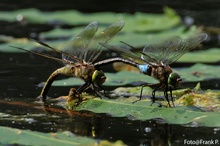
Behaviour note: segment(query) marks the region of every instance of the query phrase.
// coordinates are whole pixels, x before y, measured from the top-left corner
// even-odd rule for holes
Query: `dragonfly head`
[[[94,84],[95,83],[97,85],[101,85],[105,82],[106,78],[106,76],[104,74],[101,70],[95,70],[92,76],[92,80]]]
[[[170,73],[170,74],[168,78],[168,85],[169,85],[174,88],[178,87],[180,84],[182,80],[179,74],[174,72]]]

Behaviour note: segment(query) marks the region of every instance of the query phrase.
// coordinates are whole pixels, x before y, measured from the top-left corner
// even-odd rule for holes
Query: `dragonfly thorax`
[[[148,72],[150,76],[160,81],[160,83],[167,83],[168,81],[169,75],[172,73],[172,69],[168,66],[150,66],[148,70],[150,71]]]
[[[91,81],[95,84],[97,85],[101,85],[105,82],[106,78],[106,77],[102,71],[100,70],[95,69],[95,67],[93,65],[85,63],[78,63],[74,65],[72,65],[71,70],[72,76],[76,76],[84,80],[85,81]]]
[[[84,80],[85,81],[91,80],[93,74],[96,69],[95,70],[94,66],[86,63],[78,63],[74,65],[73,64],[71,68],[72,76],[75,76],[80,78]]]

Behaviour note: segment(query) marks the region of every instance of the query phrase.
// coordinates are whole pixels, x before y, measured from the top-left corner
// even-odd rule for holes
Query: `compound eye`
[[[106,80],[106,76],[102,76],[99,81],[99,84],[102,85]]]
[[[106,79],[106,77],[102,71],[95,70],[92,76],[92,80],[95,84],[99,84],[100,85],[104,83]]]
[[[179,86],[180,85],[182,80],[179,74],[177,73],[171,73],[168,78],[168,84],[173,87],[175,88]]]

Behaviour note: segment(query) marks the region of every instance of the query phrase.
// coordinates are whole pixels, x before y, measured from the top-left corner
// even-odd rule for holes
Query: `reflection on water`
[[[53,105],[45,111],[41,104],[32,99],[26,100],[28,99],[20,98],[20,101],[16,101],[10,100],[11,101],[3,100],[0,101],[0,114],[1,120],[0,125],[5,126],[23,129],[28,129],[36,131],[45,132],[55,132],[70,131],[78,135],[92,137],[98,139],[107,139],[111,141],[122,140],[126,143],[130,145],[136,145],[140,144],[145,145],[166,145],[169,143],[176,145],[183,145],[184,139],[218,139],[220,135],[220,131],[215,128],[199,127],[199,128],[187,126],[174,125],[170,125],[163,123],[163,121],[159,119],[151,120],[147,121],[131,120],[125,117],[123,118],[113,117],[103,114],[95,114],[90,112],[82,111],[78,112],[74,111],[67,111],[64,109]]]

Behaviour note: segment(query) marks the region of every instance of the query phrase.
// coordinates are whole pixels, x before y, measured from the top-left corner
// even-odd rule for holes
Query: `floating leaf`
[[[108,12],[97,13],[85,14],[74,10],[60,11],[46,12],[42,12],[36,9],[27,9],[12,11],[2,11],[0,12],[0,16],[1,20],[10,21],[19,21],[19,17],[21,17],[26,21],[34,23],[56,23],[77,25],[80,24],[87,24],[91,22],[92,21],[97,21],[102,24],[111,23],[120,19],[124,19],[127,24],[125,28],[126,31],[155,31],[167,29],[175,26],[180,23],[181,19],[180,18],[174,11],[167,7],[164,10],[164,14],[150,14],[142,13],[128,14],[122,13],[124,14]]]
[[[147,33],[141,32],[143,33],[131,32],[125,30],[127,22],[122,30],[122,33],[120,33],[114,37],[114,38],[110,43],[110,44],[117,45],[121,46],[123,44],[119,42],[122,41],[123,41],[128,43],[133,46],[138,48],[143,47],[148,44],[150,44],[154,42],[159,42],[157,41],[162,40],[168,37],[175,36],[179,36],[182,38],[188,38],[188,37],[196,34],[199,32],[197,28],[198,27],[192,26],[189,30],[185,31],[186,28],[183,25],[172,29],[170,30],[162,31],[158,33]]]
[[[118,45],[122,45],[119,41],[130,42],[128,43],[136,47],[142,47],[148,44],[149,43],[164,39],[165,38],[173,36],[179,36],[182,38],[186,38],[195,34],[199,32],[198,31],[197,27],[193,26],[189,29],[186,31],[185,32],[186,27],[182,25],[181,25],[178,27],[176,27],[171,30],[162,31],[159,33],[148,33],[144,32],[140,33],[136,32],[131,32],[126,29],[127,23],[126,21],[124,27],[121,31],[122,33],[117,34],[113,39],[113,41],[111,41],[111,44]],[[67,29],[56,28],[50,31],[40,33],[41,38],[51,37],[55,38],[59,38],[60,36],[65,37],[75,37],[73,36],[77,34],[85,27],[74,27],[76,28],[65,30]],[[99,31],[103,30],[106,27],[100,26],[99,27]]]
[[[193,34],[197,33],[197,31],[196,27],[192,27],[186,32],[184,32],[185,26],[181,26],[171,30],[158,33],[153,33],[147,34],[143,33],[129,32],[120,33],[114,37],[112,41],[110,43],[114,45],[123,45],[119,42],[121,41],[128,42],[132,45],[136,47],[142,47],[149,43],[150,42],[154,42],[162,39],[167,37],[177,35],[183,37],[181,38],[185,38],[192,35]],[[46,41],[44,42],[52,46],[61,50],[63,49],[66,43],[83,29],[85,27],[78,27],[76,28],[67,30],[58,28],[48,32],[41,33],[41,38],[50,37],[52,37],[59,38],[60,36],[68,38],[70,39],[65,40],[60,40]],[[17,39],[9,38],[11,39],[7,39],[5,43],[1,44],[0,45],[0,51],[5,52],[23,52],[19,50],[8,46],[16,46],[24,48],[28,50],[32,50],[36,47],[41,47],[46,49],[44,50],[49,50],[44,47],[39,45],[39,44],[33,42],[26,38],[21,39]],[[103,27],[99,27],[99,31],[103,30],[105,28]]]
[[[23,48],[27,50],[32,50],[36,48],[36,47],[40,48],[44,48],[40,51],[44,50],[47,51],[51,51],[51,50],[45,47],[44,47],[37,43],[33,41],[31,41],[27,38],[24,38],[20,39],[12,39],[10,40],[6,43],[0,44],[0,52],[8,52],[12,53],[13,52],[20,53],[24,53],[24,51],[19,50],[15,48],[9,46],[14,46]],[[46,43],[57,48],[63,48],[66,41],[62,41],[58,40],[59,41],[48,41],[44,43]]]
[[[207,50],[197,50],[199,51],[195,50],[194,52],[189,52],[182,56],[178,61],[179,62],[191,62],[195,63],[193,62],[202,63],[211,63],[220,61],[220,55],[219,57],[220,51],[220,49],[218,48],[211,48]]]
[[[171,9],[166,7],[163,14],[153,14],[137,13],[133,15],[129,14],[119,14],[107,12],[99,13],[85,14],[75,11],[68,11],[46,12],[42,12],[38,10],[34,9],[26,9],[9,12],[1,12],[0,15],[1,19],[4,19],[10,21],[14,21],[18,18],[15,17],[21,16],[25,18],[25,21],[29,21],[33,23],[65,23],[72,24],[76,25],[81,24],[85,25],[95,20],[99,23],[99,31],[103,29],[108,25],[120,19],[125,20],[125,25],[121,33],[115,37],[111,43],[115,45],[121,45],[120,41],[128,42],[132,45],[136,47],[142,47],[151,42],[152,42],[172,36],[177,35],[185,38],[193,34],[198,33],[198,29],[194,26],[186,31],[185,25],[175,26],[180,23],[180,17]],[[66,29],[56,28],[48,32],[44,32],[40,33],[40,38],[58,38],[62,37],[67,38],[72,38],[85,27],[79,26],[81,27],[75,27],[72,29]],[[9,52],[14,52],[19,51],[14,49],[6,47],[11,45],[26,48],[24,49],[30,50],[34,48],[35,46],[28,42],[22,44],[18,43],[14,43],[12,39],[11,41],[5,44],[0,44],[0,51]],[[54,47],[62,50],[62,49],[66,43],[66,40],[61,42],[60,40],[56,41],[50,41],[44,42]],[[116,20],[114,16],[119,16]],[[146,33],[150,31],[152,33]]]
[[[139,99],[140,92],[140,88],[134,87],[121,87],[114,90],[112,95],[115,95],[114,99],[105,98],[101,99],[97,97],[92,99],[91,96],[83,95],[83,99],[88,98],[82,102],[77,106],[69,104],[63,104],[63,106],[70,110],[72,109],[77,110],[86,110],[91,111],[97,113],[104,113],[109,114],[114,117],[127,117],[138,120],[142,120],[161,119],[166,123],[171,124],[191,124],[199,126],[217,127],[220,126],[219,119],[220,121],[220,98],[219,100],[220,91],[216,91],[208,90],[205,92],[199,91],[197,93],[190,89],[173,90],[173,97],[177,98],[174,103],[175,107],[171,108],[167,108],[167,101],[164,98],[163,91],[156,92],[156,103],[152,104],[152,101],[148,98],[144,97],[152,97],[152,89],[148,87],[144,88],[142,96],[142,100],[134,103],[133,102]],[[158,102],[164,106],[158,108]],[[125,98],[126,95],[129,98]],[[160,99],[164,99],[163,101]]]
[[[126,99],[116,100],[100,100],[99,98],[96,98],[88,100],[88,102],[83,102],[80,106],[75,109],[78,110],[88,110],[97,113],[106,113],[110,114],[115,117],[123,117],[130,116],[136,119],[141,120],[147,120],[159,118],[159,119],[163,119],[166,123],[173,124],[185,124],[196,123],[200,126],[205,126],[216,127],[220,126],[219,122],[220,118],[219,112],[203,112],[203,111],[196,108],[186,107],[185,106],[172,108],[160,107],[154,106],[156,105],[151,106],[151,101],[145,100],[143,100],[134,104],[133,105],[131,101],[126,101]]]
[[[33,43],[29,43],[31,42],[26,38],[20,39],[16,39],[10,38],[12,39],[7,39],[7,43],[0,44],[0,51],[3,52],[21,52],[23,51],[19,51],[18,49],[16,49],[9,46],[25,46],[25,48],[29,50],[33,48]]]
[[[215,79],[220,78],[220,76],[219,71],[220,73],[220,68],[219,66],[211,65],[200,64],[196,64],[192,66],[191,67],[182,69],[178,71],[181,76],[185,82],[189,81],[190,82],[197,82],[211,79]]]
[[[151,77],[139,73],[133,72],[121,71],[123,72],[113,73],[105,73],[105,74],[107,78],[105,83],[104,84],[104,85],[109,86],[120,86],[130,84],[136,84],[133,82],[144,82],[153,83],[157,83],[157,81]],[[81,80],[77,78],[67,78],[69,79],[58,80],[54,81],[52,85],[55,86],[67,86],[78,85],[82,85],[84,82]]]
[[[140,86],[138,87],[120,87],[116,88],[113,92],[113,94],[115,94],[119,96],[134,96],[139,97],[140,95],[141,89],[142,87]],[[187,88],[188,89],[183,89],[173,90],[173,95],[179,97],[188,93],[192,92],[191,89]],[[149,86],[145,86],[143,89],[142,94],[143,97],[150,97],[152,96],[152,92],[153,90]],[[160,97],[164,98],[164,94],[165,93],[157,91],[156,96],[162,98]]]
[[[219,112],[206,112],[199,108],[200,106],[199,107],[195,106],[181,106],[177,104],[179,101],[174,102],[178,105],[174,108],[158,107],[157,103],[151,106],[151,101],[147,99],[143,99],[140,101],[133,104],[132,103],[132,99],[134,102],[135,98],[129,97],[131,98],[120,98],[112,100],[113,99],[102,99],[102,100],[98,98],[90,99],[86,102],[81,103],[75,110],[86,110],[91,111],[97,113],[105,113],[110,114],[114,117],[124,117],[128,116],[138,120],[162,119],[167,123],[172,124],[188,124],[192,123],[198,125],[196,126],[201,126],[216,127],[220,126],[219,119],[220,121],[220,116]],[[215,98],[216,100],[211,103],[215,103],[215,108],[219,109],[220,105],[220,103],[219,99]],[[212,105],[205,105],[207,109],[210,106],[212,107]],[[214,90],[211,94],[215,94]],[[196,94],[192,95],[193,96]]]
[[[67,146],[71,145],[74,146],[83,146],[88,145],[93,146],[91,145],[106,146],[113,146],[111,145],[120,146],[125,146],[125,144],[121,141],[119,140],[115,142],[111,142],[104,140],[99,141],[99,142],[93,139],[88,138],[84,137],[77,136],[71,132],[69,131],[62,132],[58,133],[48,133],[36,132],[28,130],[23,130],[12,128],[0,126],[0,133],[1,135],[0,140],[0,144],[3,145],[47,145],[60,146],[58,145]]]
[[[15,145],[61,145],[65,146],[74,145],[87,145],[96,143],[96,141],[88,138],[84,138],[82,137],[76,136],[72,133],[68,131],[60,133],[44,133],[36,132],[28,130],[23,130],[6,127],[0,127],[0,131],[1,135],[0,140],[2,145],[12,144]]]

